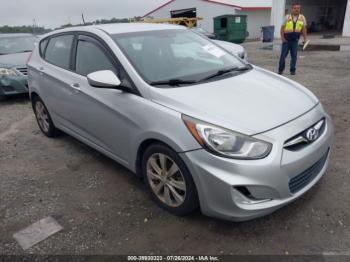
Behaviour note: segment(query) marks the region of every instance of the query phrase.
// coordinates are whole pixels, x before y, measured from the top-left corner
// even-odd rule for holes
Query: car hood
[[[267,131],[290,121],[300,116],[310,110],[318,104],[318,100],[309,90],[295,82],[258,67],[254,67],[251,71],[232,77],[216,81],[195,85],[176,88],[151,88],[152,101],[192,117],[226,128],[249,135],[253,135]]]
[[[12,54],[0,55],[0,67],[3,67],[10,68],[18,66],[25,66],[31,52],[25,52],[23,53],[18,53]]]

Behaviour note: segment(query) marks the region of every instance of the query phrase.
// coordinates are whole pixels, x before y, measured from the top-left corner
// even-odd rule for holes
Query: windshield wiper
[[[219,70],[215,73],[204,78],[199,81],[200,82],[206,81],[211,79],[217,77],[224,75],[231,72],[240,72],[249,70],[252,68],[249,66],[246,66],[242,67],[233,67]]]
[[[174,79],[169,79],[171,80],[158,81],[152,82],[149,84],[155,86],[159,85],[163,85],[176,86],[184,84],[192,84],[197,83],[197,81],[191,80]]]
[[[151,82],[150,85],[155,85],[153,86],[161,85],[178,86],[184,84],[184,85],[189,84],[193,84],[205,81],[234,71],[235,72],[239,72],[246,71],[251,69],[251,66],[247,65],[248,66],[240,67],[234,67],[223,69],[220,70],[215,73],[204,78],[198,81],[193,80],[173,79],[168,80]]]

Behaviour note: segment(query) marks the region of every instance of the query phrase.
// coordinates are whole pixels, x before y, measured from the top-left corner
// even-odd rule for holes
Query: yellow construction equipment
[[[203,19],[202,17],[198,17],[190,18],[184,17],[180,17],[178,18],[160,19],[147,19],[147,18],[141,21],[147,23],[166,23],[179,25],[182,24],[186,25],[189,28],[193,28],[196,24],[196,22]]]

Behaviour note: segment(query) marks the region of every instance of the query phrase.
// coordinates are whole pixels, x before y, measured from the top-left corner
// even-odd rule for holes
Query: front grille
[[[27,67],[19,67],[17,68],[15,69],[24,75],[27,75]]]
[[[6,93],[7,92],[12,92],[16,90],[11,86],[2,86],[3,91]]]
[[[309,127],[303,131],[284,142],[284,148],[290,151],[296,151],[300,150],[314,142],[315,141],[309,141],[307,137],[307,131],[312,127]],[[319,129],[318,132],[318,136],[316,140],[320,138],[323,134],[326,128],[326,120],[327,119],[323,118],[315,124],[312,126],[315,126],[322,121],[324,121],[322,125]]]
[[[329,152],[329,148],[327,151],[320,160],[319,160],[313,165],[309,168],[300,174],[292,178],[289,182],[289,188],[291,192],[293,194],[297,192],[303,188],[307,185],[317,176],[324,166],[326,162]]]

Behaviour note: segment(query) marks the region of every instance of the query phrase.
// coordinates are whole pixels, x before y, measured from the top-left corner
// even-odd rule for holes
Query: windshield
[[[1,37],[0,40],[0,53],[1,55],[6,54],[10,54],[23,52],[28,51],[26,52],[32,51],[34,47],[34,43],[36,39],[34,36],[12,36],[10,37]]]
[[[152,31],[111,35],[113,39],[123,51],[138,72],[146,82],[150,83],[173,80],[179,81],[196,82],[206,78],[216,72],[230,68],[237,68],[246,66],[245,64],[227,52],[206,39],[188,30],[160,30]]]

